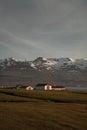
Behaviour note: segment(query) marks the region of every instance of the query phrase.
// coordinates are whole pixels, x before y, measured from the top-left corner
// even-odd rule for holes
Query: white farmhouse
[[[37,90],[52,90],[52,86],[49,84],[43,83],[39,83],[41,84],[37,84],[34,89]]]

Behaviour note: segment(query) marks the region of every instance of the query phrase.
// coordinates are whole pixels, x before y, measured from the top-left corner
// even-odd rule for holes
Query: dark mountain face
[[[39,57],[33,61],[20,61],[13,58],[3,59],[5,60],[0,60],[0,86],[9,86],[13,87],[17,85],[18,84],[22,83],[26,84],[33,85],[33,86],[38,83],[48,83],[67,86],[73,86],[77,87],[79,86],[86,87],[87,85],[87,60],[81,59],[73,60],[75,59],[67,58],[58,58],[60,59],[54,58],[47,58]]]

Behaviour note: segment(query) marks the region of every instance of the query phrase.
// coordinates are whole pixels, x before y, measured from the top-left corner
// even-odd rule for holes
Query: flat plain
[[[70,92],[66,91],[27,91],[23,90],[7,89],[0,89],[0,130],[87,130],[87,93]]]

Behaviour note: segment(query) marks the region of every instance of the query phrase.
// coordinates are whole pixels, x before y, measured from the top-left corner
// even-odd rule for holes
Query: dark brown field
[[[50,91],[34,91],[30,92],[17,90],[0,90],[0,130],[87,130],[87,94],[79,93],[65,92],[67,91],[62,92],[54,91],[48,92]]]

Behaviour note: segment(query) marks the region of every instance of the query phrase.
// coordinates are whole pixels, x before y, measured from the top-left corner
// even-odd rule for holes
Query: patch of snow
[[[44,65],[48,65],[51,66],[57,64],[57,63],[58,62],[54,61],[47,60],[44,64]]]
[[[37,69],[35,65],[32,63],[31,62],[31,67],[35,69]]]
[[[75,62],[75,59],[71,58],[68,58],[72,61],[70,62]]]
[[[50,70],[51,68],[52,67],[47,67],[47,70]]]
[[[48,60],[46,58],[42,58],[43,62],[44,61]]]

